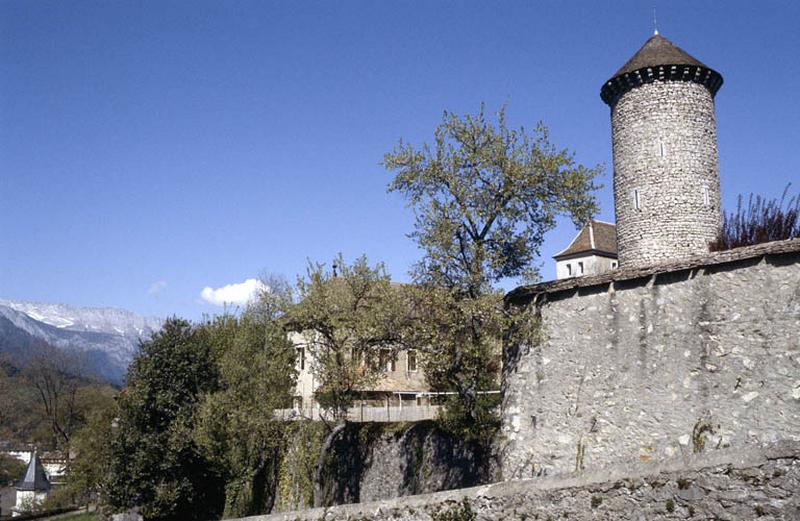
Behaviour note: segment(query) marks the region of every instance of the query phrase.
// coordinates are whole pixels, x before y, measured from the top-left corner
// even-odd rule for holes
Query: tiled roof
[[[582,254],[599,254],[609,256],[617,257],[617,248],[616,227],[612,224],[600,221],[590,220],[580,231],[567,248],[555,255],[554,258],[559,259]]]

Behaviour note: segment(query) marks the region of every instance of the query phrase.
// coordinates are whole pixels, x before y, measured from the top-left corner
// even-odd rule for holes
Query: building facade
[[[417,350],[402,350],[394,352],[388,349],[380,352],[377,362],[384,374],[373,387],[359,390],[361,398],[354,406],[382,407],[387,406],[408,407],[428,404],[430,395]],[[314,356],[305,333],[292,332],[290,337],[295,346],[296,354],[297,382],[295,396],[295,409],[311,410],[320,408],[314,396],[319,387],[319,382],[315,377],[313,369]]]

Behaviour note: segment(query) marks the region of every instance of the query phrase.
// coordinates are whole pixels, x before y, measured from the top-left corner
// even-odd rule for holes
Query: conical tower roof
[[[723,83],[722,76],[661,35],[655,34],[645,42],[643,46],[604,84],[601,90],[601,97],[603,101],[612,106],[627,91],[644,83],[660,80],[689,81],[704,84],[714,96]]]
[[[40,460],[35,450],[32,455],[24,476],[16,485],[17,490],[24,491],[44,491],[49,490],[50,484]]]
[[[655,34],[645,42],[645,43],[614,75],[614,77],[635,71],[642,68],[651,67],[662,65],[692,65],[709,68],[702,63],[674,44],[670,41],[659,34]]]

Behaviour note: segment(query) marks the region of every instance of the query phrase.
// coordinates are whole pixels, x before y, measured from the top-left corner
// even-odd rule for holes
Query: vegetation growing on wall
[[[277,495],[275,505],[276,511],[297,510],[312,507],[314,499],[314,478],[322,442],[327,433],[325,426],[321,422],[297,421],[287,426],[286,443],[281,455],[277,483]]]
[[[739,195],[736,212],[725,212],[723,216],[723,225],[717,240],[710,245],[711,251],[720,251],[745,246],[787,239],[800,238],[800,196],[789,197],[790,183],[785,188],[780,199],[768,199],[760,195],[750,194],[745,208],[743,197]]]

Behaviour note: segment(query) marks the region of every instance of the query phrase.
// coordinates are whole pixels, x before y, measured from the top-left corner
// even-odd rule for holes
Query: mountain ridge
[[[141,316],[121,308],[82,307],[70,305],[0,299],[0,353],[5,353],[14,361],[23,365],[39,342],[60,350],[78,355],[84,359],[86,369],[94,375],[117,385],[121,385],[128,366],[136,353],[140,341],[148,339],[164,323],[159,319]]]

